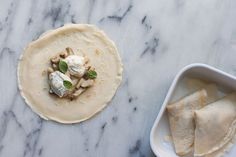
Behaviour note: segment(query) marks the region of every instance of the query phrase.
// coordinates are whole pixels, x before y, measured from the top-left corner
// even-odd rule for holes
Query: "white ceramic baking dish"
[[[156,156],[161,157],[178,157],[175,153],[174,148],[171,142],[166,140],[166,136],[171,134],[170,133],[169,124],[166,111],[166,107],[173,97],[173,94],[176,88],[182,79],[186,77],[196,78],[214,83],[219,87],[220,87],[223,92],[229,92],[233,90],[236,90],[236,77],[233,76],[217,69],[207,65],[198,63],[194,63],[183,68],[176,76],[169,90],[161,108],[159,113],[151,130],[150,137],[150,144],[152,149]],[[233,146],[230,150],[225,156],[230,157],[235,157],[236,155],[236,146]]]

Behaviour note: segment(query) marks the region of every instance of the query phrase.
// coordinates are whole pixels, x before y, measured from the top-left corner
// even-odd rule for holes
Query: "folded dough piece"
[[[194,138],[194,134],[195,126],[193,116],[194,118],[194,111],[199,109],[203,107],[207,104],[211,102],[216,100],[218,94],[217,93],[217,89],[215,85],[209,85],[204,89],[200,90],[190,95],[183,98],[175,103],[171,104],[167,106],[168,115],[170,126],[172,136],[175,148],[176,153],[179,155],[185,155],[191,152],[192,152],[193,148]]]
[[[211,157],[221,156],[223,152],[224,152],[232,145],[232,141],[235,137],[236,123],[236,93],[233,93],[213,103],[208,105],[205,107],[199,110],[195,111],[195,117],[194,117],[196,125],[195,133],[194,152],[194,156],[198,156]]]

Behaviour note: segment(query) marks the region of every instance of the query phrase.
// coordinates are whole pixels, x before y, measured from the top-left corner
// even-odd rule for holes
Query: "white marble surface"
[[[0,0],[0,7],[0,157],[54,157],[149,157],[154,156],[151,151],[149,143],[149,135],[151,127],[157,115],[163,100],[174,76],[185,65],[196,62],[207,63],[232,74],[236,76],[236,0],[230,0],[129,0],[76,0],[70,1],[50,0]],[[80,124],[70,125],[63,125],[53,122],[42,120],[25,105],[18,91],[16,75],[17,61],[27,43],[35,39],[46,30],[58,27],[68,22],[79,23],[92,23],[103,29],[117,44],[125,67],[123,82],[112,102],[104,111],[92,119]]]

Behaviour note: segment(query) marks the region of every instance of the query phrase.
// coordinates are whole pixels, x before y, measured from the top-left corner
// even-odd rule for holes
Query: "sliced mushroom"
[[[85,65],[85,67],[86,71],[90,70],[91,66],[89,66]]]
[[[67,54],[70,55],[74,54],[73,50],[71,49],[73,48],[67,47],[66,50]]]
[[[59,57],[66,58],[68,55],[67,51],[63,51],[65,52],[61,52],[59,55],[61,56]]]
[[[81,78],[78,83],[77,82],[76,88],[79,89],[81,85],[85,80],[86,79]]]
[[[58,56],[54,56],[54,57],[50,59],[53,64],[55,63],[59,63],[60,59],[60,57]]]
[[[81,87],[85,88],[90,87],[94,84],[94,80],[89,79],[87,80],[86,80],[81,83]]]
[[[79,88],[79,89],[75,91],[72,95],[72,96],[77,97],[82,94],[85,90],[84,88]]]
[[[53,63],[52,66],[53,69],[56,70],[58,69],[58,66],[57,65]]]
[[[55,71],[50,67],[47,69],[48,74],[52,73],[53,72]]]
[[[95,69],[96,68],[92,67],[88,70],[92,70],[95,71]]]

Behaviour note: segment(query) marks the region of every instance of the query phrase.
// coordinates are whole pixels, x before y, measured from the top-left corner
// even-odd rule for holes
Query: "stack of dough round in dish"
[[[74,123],[83,121],[91,117],[103,109],[112,98],[121,82],[123,69],[121,60],[115,45],[104,33],[95,26],[83,24],[69,24],[62,27],[45,33],[38,39],[29,44],[24,51],[20,59],[18,67],[18,82],[20,91],[27,104],[38,114],[43,118],[48,120],[52,120],[63,123]],[[82,55],[84,54],[89,58],[91,66],[95,68],[98,75],[95,84],[87,90],[75,100],[62,99],[48,93],[49,90],[48,79],[46,71],[50,64],[50,58],[54,56],[65,49],[67,47],[72,48],[77,55]]]

